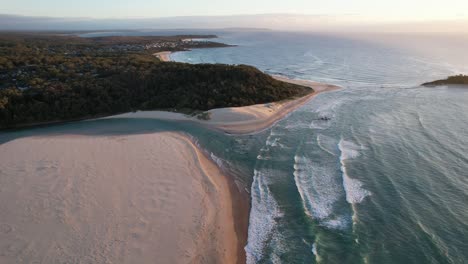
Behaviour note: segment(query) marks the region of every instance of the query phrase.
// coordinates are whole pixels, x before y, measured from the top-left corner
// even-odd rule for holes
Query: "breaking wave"
[[[356,179],[350,178],[347,172],[346,164],[346,160],[354,158],[359,156],[359,151],[363,148],[360,146],[358,146],[351,142],[341,139],[338,145],[338,147],[341,152],[340,159],[341,167],[343,182],[343,186],[345,190],[346,194],[346,199],[348,203],[353,204],[359,203],[363,201],[367,196],[371,195],[371,192],[363,188],[363,183]]]
[[[312,160],[306,157],[296,155],[294,158],[295,162],[294,167],[294,177],[295,183],[301,197],[305,211],[308,215],[317,220],[323,225],[335,229],[342,229],[346,227],[347,222],[345,217],[337,216],[333,209],[335,203],[339,198],[342,193],[341,183],[334,173],[334,169],[331,167],[314,164]]]
[[[334,156],[337,156],[338,154],[338,150],[336,146],[336,141],[334,138],[323,135],[322,134],[318,134],[317,137],[317,143],[320,148],[326,152]]]
[[[275,218],[279,217],[282,215],[279,209],[276,201],[269,190],[268,173],[267,171],[262,171],[254,170],[254,175],[251,190],[251,202],[252,206],[251,208],[248,232],[248,242],[245,248],[247,259],[247,263],[250,264],[256,263],[263,258],[265,244],[271,239],[276,223]]]
[[[218,167],[222,168],[223,166],[223,160],[212,153],[210,153],[210,156],[213,161],[218,165]]]

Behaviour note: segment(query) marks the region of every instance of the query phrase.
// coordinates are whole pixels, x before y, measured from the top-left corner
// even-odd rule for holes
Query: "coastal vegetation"
[[[468,75],[460,75],[451,76],[446,79],[433,81],[433,82],[424,83],[423,86],[430,86],[449,85],[468,85]]]
[[[253,67],[245,65],[202,64],[196,65],[172,62],[160,62],[153,54],[159,51],[209,47],[226,47],[221,43],[189,40],[193,38],[214,37],[209,36],[137,37],[115,37],[83,38],[67,35],[27,34],[5,33],[0,36],[0,128],[14,127],[53,122],[83,119],[139,110],[151,110],[160,109],[176,111],[180,109],[198,111],[204,111],[214,108],[240,106],[277,101],[305,95],[313,90],[306,87],[279,81]]]

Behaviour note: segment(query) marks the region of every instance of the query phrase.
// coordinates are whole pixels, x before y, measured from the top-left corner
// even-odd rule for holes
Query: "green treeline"
[[[25,38],[0,37],[0,128],[39,123],[70,120],[109,115],[138,110],[171,109],[206,110],[219,107],[241,106],[276,101],[304,95],[311,92],[310,88],[282,82],[274,79],[251,66],[239,65],[202,64],[198,65],[170,62],[161,62],[151,55],[153,51],[139,50],[131,46],[113,43],[107,44],[98,43],[73,37],[40,37]]]
[[[468,76],[466,75],[460,75],[451,76],[446,79],[442,80],[433,81],[433,82],[424,83],[423,86],[432,86],[445,85],[452,84],[457,85],[455,84],[464,85],[468,85]]]

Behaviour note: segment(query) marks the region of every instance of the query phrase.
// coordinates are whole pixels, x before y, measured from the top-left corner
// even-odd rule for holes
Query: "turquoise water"
[[[468,263],[468,121],[468,89],[458,87],[422,88],[420,83],[458,73],[468,73],[468,54],[464,51],[468,45],[468,37],[414,36],[335,36],[304,33],[266,32],[219,32],[222,41],[240,45],[234,48],[206,49],[172,54],[174,60],[195,63],[205,62],[212,63],[251,64],[266,72],[296,78],[321,81],[340,85],[344,89],[320,95],[267,130],[257,134],[239,136],[227,135],[192,124],[141,119],[118,119],[81,122],[0,134],[0,143],[16,138],[42,134],[80,134],[98,136],[118,134],[152,133],[160,131],[181,131],[189,135],[225,170],[235,176],[238,187],[249,190],[252,202],[247,250],[248,263]],[[329,117],[330,121],[323,121],[319,117]]]
[[[172,56],[174,60],[195,63],[222,63],[255,65],[266,72],[296,78],[322,81],[343,86],[342,90],[321,95],[274,126],[266,134],[267,138],[260,144],[254,167],[251,191],[252,203],[247,251],[249,263],[468,263],[468,153],[468,88],[419,88],[420,83],[458,73],[467,73],[468,57],[464,47],[468,46],[468,37],[408,36],[355,36],[341,37],[300,33],[265,32],[261,33],[232,33],[222,37],[223,41],[241,45],[236,48],[194,51],[177,53]],[[331,121],[319,120],[326,115]]]

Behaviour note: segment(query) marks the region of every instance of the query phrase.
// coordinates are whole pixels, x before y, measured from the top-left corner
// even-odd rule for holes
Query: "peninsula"
[[[468,85],[468,75],[460,75],[462,74],[459,75],[451,76],[446,79],[433,81],[434,82],[428,82],[421,85],[425,86],[431,86],[450,85]]]
[[[31,125],[93,118],[140,110],[165,110],[189,113],[223,107],[235,107],[273,102],[307,95],[314,91],[308,87],[277,80],[253,67],[245,65],[200,64],[196,65],[172,62],[162,62],[152,54],[159,52],[206,47],[226,47],[230,46],[221,43],[190,40],[203,37],[195,35],[162,37],[114,37],[82,38],[74,36],[61,36],[38,34],[10,34],[0,35],[0,128],[18,127]]]
[[[29,130],[0,132],[0,154],[3,190],[0,194],[0,206],[4,212],[0,217],[0,259],[9,263],[42,259],[48,262],[65,262],[75,259],[85,259],[95,263],[115,262],[130,263],[147,263],[158,261],[165,263],[245,263],[249,209],[249,196],[244,188],[239,188],[231,176],[218,167],[211,156],[198,146],[186,134],[171,132],[150,133],[143,131],[132,134],[105,134],[98,126],[88,125],[86,134],[74,129],[66,133],[50,133],[47,127],[36,129],[29,135]],[[221,47],[226,45],[213,42],[200,43],[190,40],[193,36],[157,37],[152,38],[131,37],[81,38],[73,36],[8,34],[0,36],[0,129],[94,118],[149,118],[195,122],[230,133],[253,133],[267,128],[321,92],[336,89],[335,86],[268,75],[253,67],[245,65],[195,65],[163,61],[169,52],[190,48]]]

